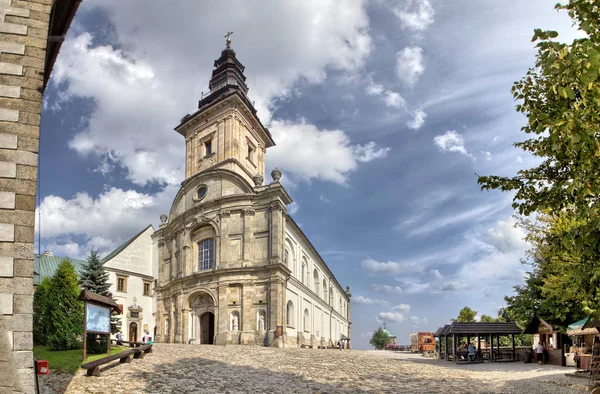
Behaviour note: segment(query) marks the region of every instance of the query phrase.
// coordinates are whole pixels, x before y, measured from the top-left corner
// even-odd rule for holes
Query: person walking
[[[538,365],[542,365],[543,359],[544,347],[540,340],[536,348],[536,352],[537,360]]]

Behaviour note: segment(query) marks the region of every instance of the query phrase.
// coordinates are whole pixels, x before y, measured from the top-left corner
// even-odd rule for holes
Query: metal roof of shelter
[[[436,331],[435,336],[464,335],[498,334],[500,335],[521,334],[522,330],[513,322],[453,322],[452,324],[441,327]]]
[[[69,259],[74,268],[79,278],[85,266],[88,263],[84,260],[72,259],[72,258],[43,254],[34,254],[34,274],[33,279],[34,285],[39,285],[45,277],[52,278],[63,260]]]

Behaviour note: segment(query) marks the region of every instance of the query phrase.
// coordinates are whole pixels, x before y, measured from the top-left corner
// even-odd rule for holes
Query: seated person
[[[476,353],[475,346],[471,343],[469,343],[468,350],[468,355],[469,361],[474,361],[476,357]]]

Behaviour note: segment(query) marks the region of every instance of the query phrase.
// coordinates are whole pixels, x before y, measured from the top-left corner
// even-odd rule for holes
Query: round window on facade
[[[196,193],[196,200],[199,201],[203,199],[206,196],[207,192],[207,186],[205,185],[201,185],[198,189]]]

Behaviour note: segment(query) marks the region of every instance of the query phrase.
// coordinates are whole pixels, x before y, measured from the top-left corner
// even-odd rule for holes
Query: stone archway
[[[205,312],[200,316],[199,321],[200,322],[199,327],[200,334],[199,336],[201,344],[214,344],[214,328],[215,324],[214,313],[210,312]]]
[[[215,312],[215,305],[212,295],[205,291],[200,291],[202,292],[192,294],[189,299],[189,304],[191,320],[190,334],[196,344],[214,344],[216,331]]]

